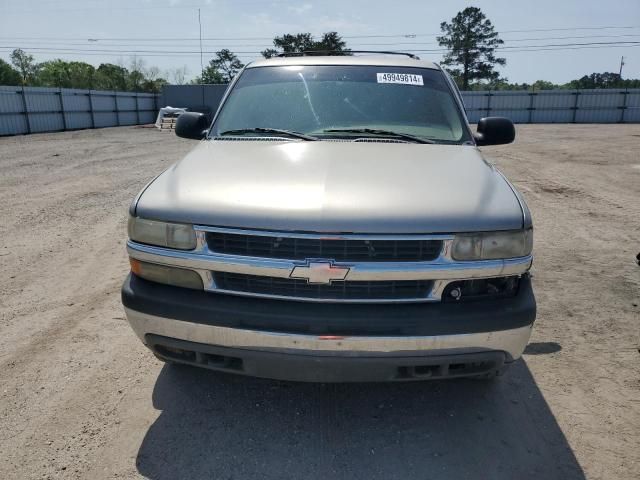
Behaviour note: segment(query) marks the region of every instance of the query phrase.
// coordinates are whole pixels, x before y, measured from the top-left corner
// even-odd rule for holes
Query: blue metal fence
[[[471,91],[462,93],[469,121],[473,123],[486,116],[505,116],[517,123],[635,123],[640,122],[640,89],[594,89],[592,90],[551,90],[529,91]]]
[[[155,121],[158,108],[157,101],[158,95],[146,93],[31,87],[0,86],[0,136],[91,128],[151,123]]]
[[[30,87],[10,87],[0,86],[0,136],[42,132],[152,123],[160,106],[186,107],[193,110],[214,113],[226,89],[227,85],[172,85],[165,87],[161,95],[142,93]],[[597,89],[591,90],[490,91],[471,91],[462,93],[469,121],[473,123],[486,116],[505,116],[517,123],[640,123],[640,89]]]

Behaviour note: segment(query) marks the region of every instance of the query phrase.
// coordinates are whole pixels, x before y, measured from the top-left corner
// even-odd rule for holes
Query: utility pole
[[[624,56],[622,56],[621,59],[620,64],[619,75],[619,79],[622,80],[622,76],[623,66],[625,65],[624,60]]]
[[[202,78],[204,74],[203,59],[202,38],[202,34],[201,15],[201,10],[202,9],[198,8],[198,12],[199,32],[199,40],[200,52],[201,74],[201,78]]]
[[[203,60],[202,39],[202,33],[201,14],[201,10],[202,9],[198,8],[199,35],[200,54],[201,72],[201,85],[202,105],[205,106],[205,96],[203,80],[204,74]]]

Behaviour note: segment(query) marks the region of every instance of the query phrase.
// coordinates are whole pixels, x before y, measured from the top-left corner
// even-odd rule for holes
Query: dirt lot
[[[540,314],[524,358],[498,382],[457,381],[392,385],[322,385],[285,383],[230,376],[195,369],[163,366],[143,347],[126,324],[119,300],[119,288],[128,268],[124,245],[127,205],[144,184],[194,145],[153,129],[124,128],[0,138],[0,478],[235,478],[376,478],[633,479],[640,470],[640,269],[633,259],[640,250],[640,125],[580,126],[521,126],[516,144],[484,149],[524,194],[532,210],[536,227],[535,285]]]

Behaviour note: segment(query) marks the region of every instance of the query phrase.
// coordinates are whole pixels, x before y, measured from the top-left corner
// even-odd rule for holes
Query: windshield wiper
[[[292,138],[296,138],[308,141],[314,141],[318,140],[318,138],[308,135],[299,132],[281,129],[258,127],[253,128],[240,129],[228,130],[220,133],[219,136],[234,135],[240,135],[248,133],[258,133],[275,134],[283,136],[287,136]]]
[[[435,144],[436,142],[432,140],[389,130],[375,129],[366,128],[358,129],[354,128],[352,129],[326,129],[322,131],[325,133],[345,133],[366,134],[370,135],[392,137],[418,143],[431,144]]]

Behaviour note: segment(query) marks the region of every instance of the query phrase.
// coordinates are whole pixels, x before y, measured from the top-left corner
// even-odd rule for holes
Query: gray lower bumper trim
[[[126,314],[130,324],[143,343],[147,334],[156,335],[194,342],[224,347],[305,355],[352,356],[393,356],[437,355],[491,351],[503,351],[509,356],[508,361],[519,358],[528,342],[531,332],[531,325],[508,330],[478,333],[432,336],[318,336],[247,330],[201,324],[177,320],[146,314],[125,307]]]

